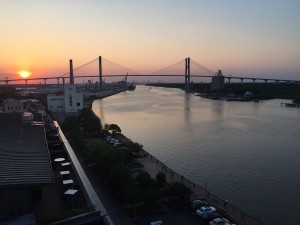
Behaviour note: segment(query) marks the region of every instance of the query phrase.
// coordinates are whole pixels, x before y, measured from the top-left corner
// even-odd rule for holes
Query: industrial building
[[[217,74],[216,72],[216,76],[212,77],[211,90],[212,91],[219,90],[223,90],[225,86],[224,79],[225,81],[225,77],[223,75],[221,70],[218,70]]]
[[[83,107],[83,94],[80,90],[80,87],[79,87],[74,84],[68,84],[64,85],[64,93],[60,95],[55,95],[53,94],[47,95],[47,109],[52,112],[65,112],[66,114],[71,113],[76,113],[80,111]]]
[[[45,134],[41,114],[34,114],[33,119],[34,123],[28,123],[29,114],[26,114],[23,122],[22,113],[12,112],[14,113],[0,113],[0,185],[0,220],[25,215],[32,214],[34,207],[43,197],[44,188],[54,183],[54,180],[49,153],[47,146]],[[28,219],[34,220],[34,217],[27,216]]]

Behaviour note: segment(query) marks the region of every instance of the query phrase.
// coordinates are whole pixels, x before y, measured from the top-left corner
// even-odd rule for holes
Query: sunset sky
[[[221,68],[225,74],[231,74],[235,76],[246,76],[300,80],[300,0],[151,0],[147,1],[135,0],[28,0],[1,0],[0,15],[0,81],[6,77],[10,79],[18,77],[17,72],[23,70],[31,72],[31,77],[57,76],[69,71],[69,59],[73,59],[75,68],[100,56],[144,74],[151,73],[188,57],[215,71]]]

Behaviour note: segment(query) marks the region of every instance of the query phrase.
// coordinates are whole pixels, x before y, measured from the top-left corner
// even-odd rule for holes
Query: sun
[[[18,74],[19,74],[21,78],[28,78],[31,74],[31,72],[25,71],[19,71]]]

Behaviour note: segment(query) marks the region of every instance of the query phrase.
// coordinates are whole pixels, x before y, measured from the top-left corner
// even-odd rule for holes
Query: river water
[[[285,100],[271,100],[258,103],[252,102],[229,102],[217,100],[211,100],[192,95],[186,95],[182,90],[153,87],[138,86],[135,91],[121,93],[104,99],[93,101],[93,110],[101,119],[103,123],[115,123],[120,126],[124,135],[143,145],[146,150],[175,171],[201,186],[207,183],[207,189],[251,215],[257,218],[260,216],[261,220],[268,225],[281,225],[300,224],[300,109],[281,106],[280,102],[289,102]]]

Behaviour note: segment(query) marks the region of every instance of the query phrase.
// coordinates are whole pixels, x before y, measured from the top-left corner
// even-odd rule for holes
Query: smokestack
[[[72,59],[70,59],[70,84],[74,84],[73,68]]]

